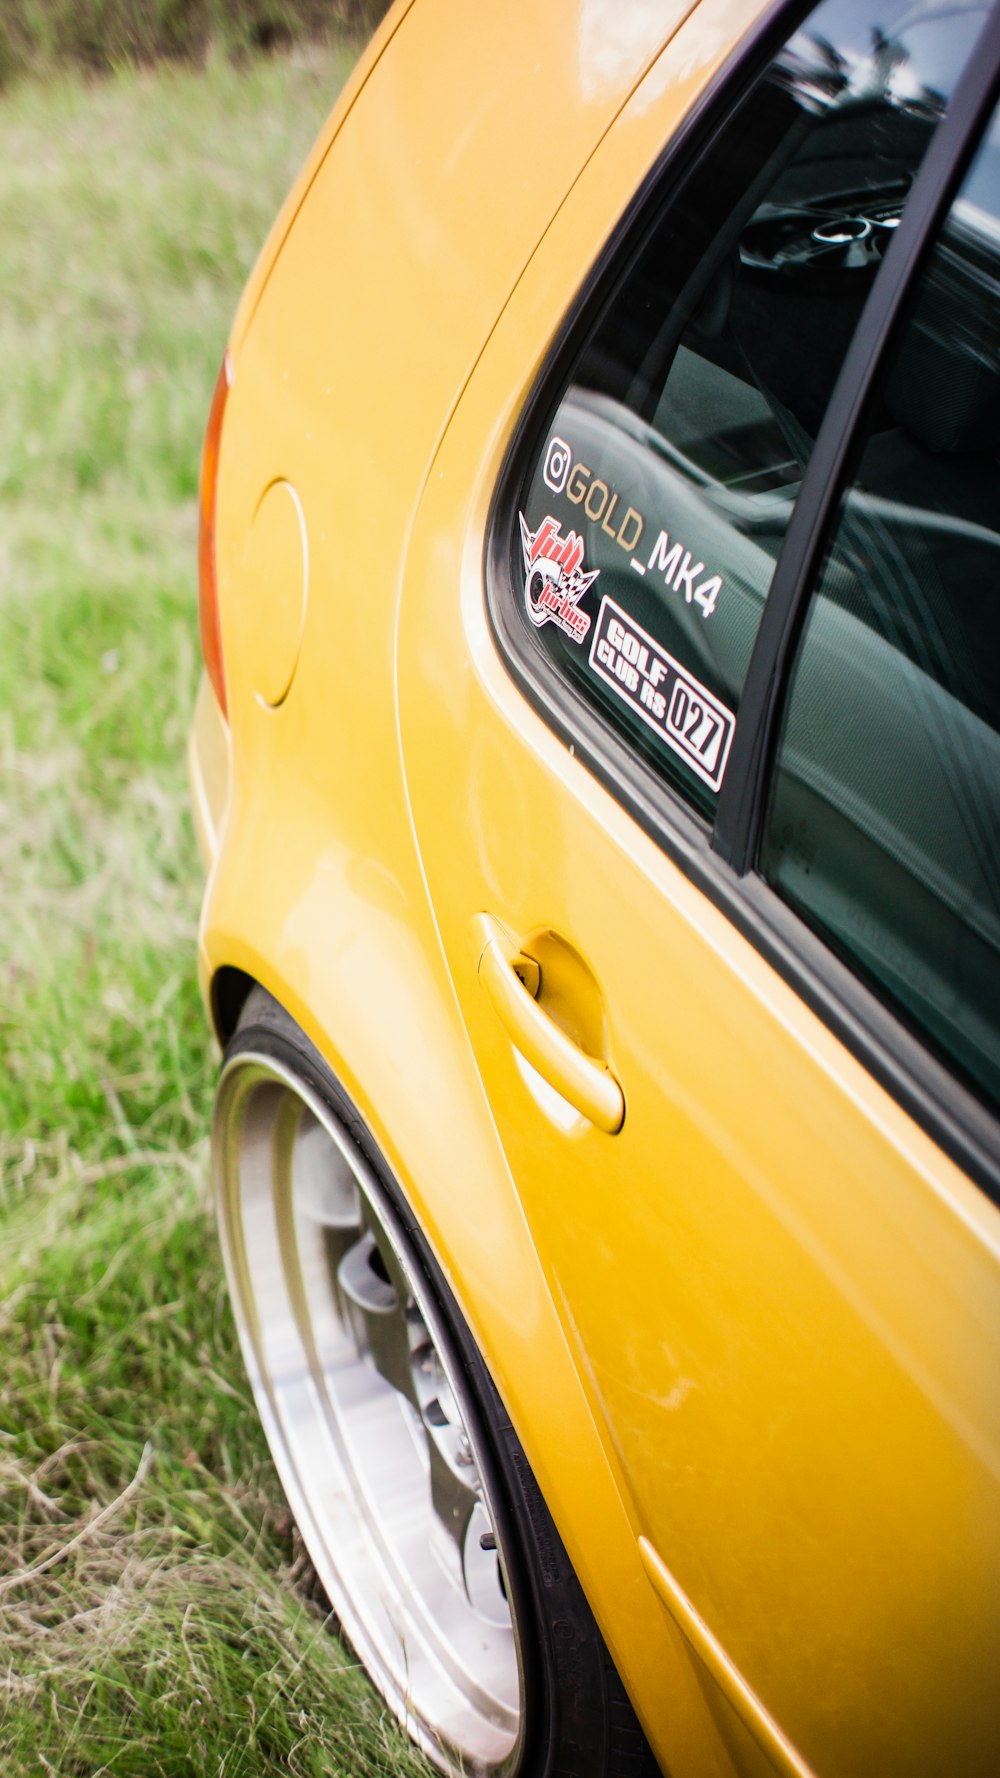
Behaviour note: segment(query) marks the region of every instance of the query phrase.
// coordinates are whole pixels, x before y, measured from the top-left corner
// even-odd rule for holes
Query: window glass
[[[581,353],[527,469],[510,542],[515,602],[527,647],[542,672],[555,672],[626,736],[634,751],[708,813],[723,779],[748,660],[801,477],[861,309],[953,82],[982,25],[981,9],[950,4],[943,12],[888,0],[825,0],[801,26],[727,123],[637,247]]]
[[[994,1103],[1000,1103],[1000,187],[1000,126],[995,118],[921,281],[919,298],[869,428],[857,478],[843,501],[837,528],[800,648],[766,823],[761,868],[773,884]]]

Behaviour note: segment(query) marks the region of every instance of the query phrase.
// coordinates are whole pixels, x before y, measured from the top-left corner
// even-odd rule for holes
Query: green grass
[[[203,421],[239,287],[287,185],[347,69],[345,53],[315,51],[251,64],[16,87],[0,98],[0,874],[0,1351],[0,1770],[5,1778],[130,1774],[138,1778],[418,1771],[349,1654],[332,1637],[250,1405],[225,1296],[209,1198],[206,1140],[215,1067],[193,973],[199,878],[186,800],[184,741],[197,677],[194,494]]]
[[[75,63],[99,71],[151,63],[162,58],[201,60],[210,44],[237,55],[335,31],[367,36],[386,9],[386,0],[4,0],[0,13],[0,85],[25,73]]]

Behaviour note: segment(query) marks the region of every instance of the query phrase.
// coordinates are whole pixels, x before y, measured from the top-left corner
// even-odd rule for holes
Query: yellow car
[[[750,0],[505,0],[398,0],[360,62],[285,207],[237,312],[209,423],[202,478],[201,613],[206,665],[190,747],[194,800],[207,873],[199,962],[223,1061],[213,1142],[228,1277],[255,1398],[304,1538],[346,1633],[391,1708],[442,1771],[505,1778],[789,1778],[989,1778],[1000,1771],[1000,170],[998,16],[964,0],[823,0],[811,10]]]

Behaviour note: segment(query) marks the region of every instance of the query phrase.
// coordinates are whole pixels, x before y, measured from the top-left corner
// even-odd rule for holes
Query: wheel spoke
[[[363,1357],[369,1355],[379,1375],[417,1408],[410,1356],[409,1338],[405,1310],[396,1287],[387,1276],[380,1249],[372,1233],[367,1231],[352,1243],[340,1262],[337,1273],[337,1283],[359,1354]]]
[[[436,1424],[425,1408],[422,1417],[427,1437],[430,1466],[431,1501],[434,1511],[449,1537],[453,1540],[463,1563],[467,1531],[472,1514],[481,1499],[481,1485],[465,1432],[446,1421]]]

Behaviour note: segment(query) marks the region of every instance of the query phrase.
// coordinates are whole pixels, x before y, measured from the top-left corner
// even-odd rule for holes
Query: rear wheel
[[[214,1148],[220,1221],[232,1299],[253,1391],[284,1487],[321,1580],[355,1650],[409,1734],[444,1771],[504,1778],[625,1778],[657,1771],[517,1440],[428,1246],[373,1144],[318,1053],[273,999],[257,988],[249,996],[223,1068],[216,1106]]]

